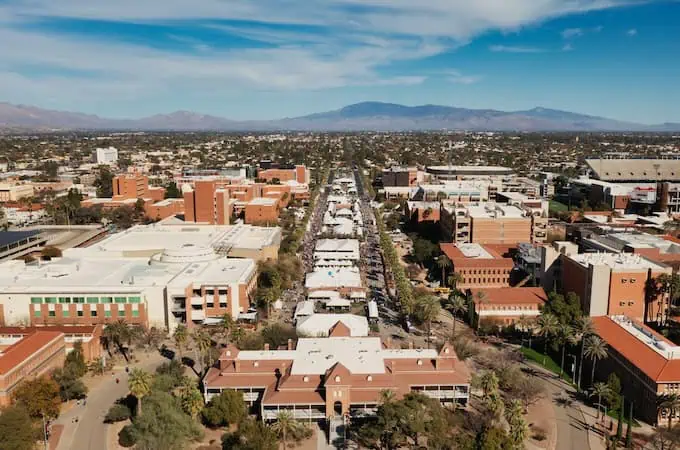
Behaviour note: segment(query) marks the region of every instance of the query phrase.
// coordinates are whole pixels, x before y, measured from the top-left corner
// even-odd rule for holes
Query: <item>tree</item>
[[[498,391],[499,385],[499,381],[497,376],[495,372],[490,370],[485,370],[479,378],[479,386],[482,390],[485,398],[493,393]]]
[[[104,198],[109,198],[113,196],[113,178],[114,176],[111,172],[109,166],[99,166],[97,176],[93,184],[96,188],[97,193],[97,197]]]
[[[182,198],[182,193],[179,189],[177,185],[174,181],[171,181],[165,188],[165,197],[166,199],[175,198]]]
[[[231,334],[234,329],[236,325],[234,320],[231,315],[227,313],[222,316],[220,324],[221,335],[222,335],[226,344],[228,344],[230,339]]]
[[[212,362],[209,351],[212,346],[212,341],[209,335],[205,332],[199,329],[195,331],[190,335],[195,344],[201,358],[201,373],[206,370],[206,358],[210,359],[208,363],[207,369],[212,366]]]
[[[79,377],[69,368],[61,369],[58,368],[53,371],[52,378],[59,386],[59,393],[62,401],[68,401],[74,399],[84,399],[87,393],[87,388]]]
[[[449,284],[453,290],[457,289],[457,286],[462,280],[463,279],[460,273],[456,272],[454,272],[449,276],[448,280]]]
[[[600,360],[605,359],[608,355],[607,349],[607,345],[598,335],[592,335],[587,338],[585,346],[584,355],[591,360],[592,364],[591,379],[591,386],[595,381],[594,377],[595,375],[596,363]]]
[[[528,435],[528,426],[523,416],[523,408],[521,402],[518,400],[511,400],[509,406],[505,412],[505,417],[509,425],[509,431],[508,435],[514,446],[514,448],[523,448],[523,444]]]
[[[62,257],[62,251],[58,247],[52,246],[45,246],[41,251],[41,256],[44,258],[58,258]]]
[[[80,378],[86,374],[88,369],[87,364],[85,360],[83,352],[82,341],[79,340],[74,343],[72,351],[67,354],[64,365],[64,369],[69,372],[73,374],[76,378]]]
[[[116,403],[110,407],[107,413],[104,418],[104,423],[114,423],[123,421],[127,420],[131,418],[131,412],[129,407],[124,404],[120,403]]]
[[[12,394],[13,401],[24,407],[30,416],[36,419],[55,419],[59,414],[61,400],[59,393],[59,387],[55,381],[45,375],[31,380],[24,380],[15,390]]]
[[[630,411],[629,415],[629,419],[626,430],[625,441],[625,448],[630,449],[632,448],[633,441],[632,440],[632,427],[634,418],[633,415],[633,403],[631,400],[629,411]]]
[[[183,350],[188,340],[188,332],[186,326],[182,325],[178,325],[173,334],[173,338],[177,347],[178,351],[180,355],[181,360],[183,356]]]
[[[294,341],[298,338],[295,329],[290,326],[277,323],[273,323],[266,326],[260,332],[265,343],[269,344],[270,348],[274,349],[283,346],[287,345],[289,339]]]
[[[109,349],[110,345],[113,344],[117,347],[119,352],[122,354],[126,361],[129,360],[126,348],[126,344],[129,345],[135,335],[135,333],[124,320],[118,320],[118,321],[108,324],[102,334],[104,342],[106,348]]]
[[[487,429],[480,433],[478,438],[477,447],[480,450],[513,450],[513,443],[511,439],[503,429],[498,427],[493,427],[488,429]]]
[[[446,271],[452,266],[452,262],[444,253],[437,258],[437,265],[441,270],[442,278],[441,276],[442,280],[441,287],[446,286]]]
[[[429,349],[431,338],[431,324],[439,315],[441,308],[440,303],[438,298],[433,296],[428,296],[419,297],[417,303],[416,316],[427,325],[427,343]]]
[[[224,435],[222,439],[222,446],[223,450],[278,450],[279,444],[274,430],[263,423],[253,418],[247,418],[239,424],[238,429],[233,433]]]
[[[557,327],[556,340],[557,344],[561,347],[561,354],[560,375],[561,378],[564,373],[565,351],[568,345],[574,345],[576,342],[576,338],[571,327],[565,324],[561,324]]]
[[[592,386],[592,390],[590,396],[598,398],[598,405],[597,418],[600,419],[600,409],[602,402],[602,397],[606,397],[609,393],[609,387],[604,383],[596,383]]]
[[[589,316],[582,316],[578,321],[577,319],[574,330],[579,339],[581,343],[580,356],[579,360],[578,373],[578,377],[577,386],[580,391],[581,386],[582,370],[584,360],[585,344],[589,336],[594,334],[595,330],[592,321]]]
[[[294,418],[290,412],[286,411],[281,411],[277,416],[277,420],[272,426],[273,431],[275,432],[280,440],[284,450],[286,449],[287,445],[287,437],[292,435],[299,429],[300,425]]]
[[[548,296],[548,299],[544,307],[544,313],[550,313],[556,317],[561,324],[572,325],[583,315],[581,309],[580,298],[575,293],[571,292],[567,293],[566,297],[552,291]]]
[[[36,440],[43,438],[43,434],[32,419],[27,410],[22,405],[14,405],[6,408],[0,411],[0,441],[4,450],[34,450]]]
[[[616,439],[620,441],[623,435],[623,422],[624,416],[623,407],[620,407],[618,411],[617,424]]]
[[[680,395],[673,393],[671,394],[665,394],[657,398],[657,409],[660,411],[665,411],[667,416],[668,422],[668,430],[670,431],[672,427],[672,418],[680,407]]]
[[[544,346],[543,365],[545,365],[549,340],[551,336],[553,336],[557,333],[558,329],[559,323],[556,317],[549,313],[544,313],[539,316],[538,323],[538,334],[543,337],[544,342]]]
[[[182,450],[190,447],[188,442],[198,440],[202,435],[199,425],[182,410],[179,399],[174,398],[170,393],[153,391],[145,399],[144,414],[134,417],[129,431],[136,449],[143,450]]]
[[[380,391],[379,396],[379,404],[383,404],[395,401],[396,397],[396,395],[394,391],[389,389],[384,389]]]
[[[528,411],[528,407],[533,404],[541,398],[544,392],[543,385],[530,377],[524,376],[514,385],[512,387],[511,393],[521,401],[524,407],[524,412]]]
[[[152,378],[151,374],[135,367],[129,374],[128,382],[128,386],[131,393],[137,400],[138,415],[142,416],[142,399],[150,393],[151,389]]]
[[[528,338],[528,345],[531,349],[531,336],[533,333],[534,320],[527,316],[521,315],[517,322],[516,321],[514,325],[515,329],[523,333],[526,333]],[[524,342],[522,338],[522,347]]]
[[[181,398],[182,409],[190,416],[195,420],[198,415],[201,411],[204,405],[203,401],[203,397],[201,393],[196,386],[192,386],[192,388],[186,390],[182,393]]]
[[[452,338],[455,338],[456,330],[456,315],[464,313],[467,309],[467,302],[464,296],[458,292],[454,290],[451,294],[448,299],[448,303],[446,305],[446,309],[450,311],[452,315]]]
[[[243,400],[243,395],[237,391],[231,390],[224,390],[219,395],[212,397],[202,412],[203,419],[208,426],[214,427],[227,426],[231,424],[238,423],[247,415],[246,406]]]

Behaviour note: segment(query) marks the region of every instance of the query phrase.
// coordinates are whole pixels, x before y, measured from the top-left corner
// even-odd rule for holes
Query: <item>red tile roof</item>
[[[536,304],[543,305],[547,300],[547,296],[543,288],[539,287],[504,287],[500,288],[489,288],[471,289],[473,300],[476,304],[480,302],[476,295],[479,291],[485,295],[483,303],[494,304]]]
[[[56,326],[44,326],[22,327],[0,327],[0,335],[7,335],[11,334],[16,335],[27,335],[39,331],[45,331],[60,332],[67,335],[74,334],[93,334],[98,325],[72,326]]]
[[[466,257],[456,245],[451,243],[441,243],[440,247],[442,251],[452,262],[455,270],[458,268],[473,267],[488,267],[499,268],[504,267],[511,268],[515,265],[512,259],[503,257],[496,249],[486,245],[481,245],[493,258],[474,258]]]
[[[42,348],[59,339],[63,339],[63,334],[59,332],[47,331],[38,331],[20,340],[6,349],[0,356],[0,375],[5,375],[18,365],[25,361]]]
[[[650,378],[658,383],[680,382],[680,359],[667,359],[634,336],[608,317],[593,317],[593,324],[598,334],[607,344]],[[660,335],[645,327],[649,331],[657,338],[670,342]]]

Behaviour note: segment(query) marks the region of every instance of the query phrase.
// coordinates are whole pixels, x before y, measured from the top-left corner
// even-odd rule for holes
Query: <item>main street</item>
[[[56,450],[107,450],[107,429],[109,425],[104,422],[104,418],[110,407],[120,398],[125,396],[129,393],[128,386],[128,375],[122,367],[114,371],[114,375],[107,373],[90,391],[85,405],[75,405],[59,417],[53,424],[65,426]],[[152,372],[162,363],[168,361],[158,353],[153,352],[136,364],[130,365],[130,369],[137,368]],[[78,422],[73,423],[76,417]],[[117,378],[120,383],[115,383]]]

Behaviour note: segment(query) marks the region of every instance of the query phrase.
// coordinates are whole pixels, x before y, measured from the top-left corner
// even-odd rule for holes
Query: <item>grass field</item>
[[[520,350],[527,360],[533,361],[549,370],[557,375],[561,374],[560,373],[560,367],[558,363],[553,360],[550,356],[545,356],[545,365],[543,362],[544,358],[544,354],[534,349],[525,347],[521,347]],[[562,375],[563,379],[571,384],[571,377],[566,373]]]
[[[554,200],[550,200],[549,203],[549,209],[550,211],[559,212],[565,212],[569,210],[568,206],[560,202]]]

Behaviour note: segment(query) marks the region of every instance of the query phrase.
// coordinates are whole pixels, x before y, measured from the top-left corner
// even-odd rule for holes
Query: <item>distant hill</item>
[[[267,121],[239,121],[186,111],[180,111],[137,119],[108,119],[94,115],[50,110],[29,106],[0,103],[0,130],[137,130],[160,131],[265,131],[288,130],[331,131],[350,131],[373,130],[377,131],[444,130],[499,131],[621,131],[680,132],[680,123],[667,123],[651,126],[614,120],[606,118],[538,107],[530,110],[509,112],[487,109],[470,109],[436,105],[408,106],[392,103],[364,102],[347,106],[341,109],[298,117]]]

